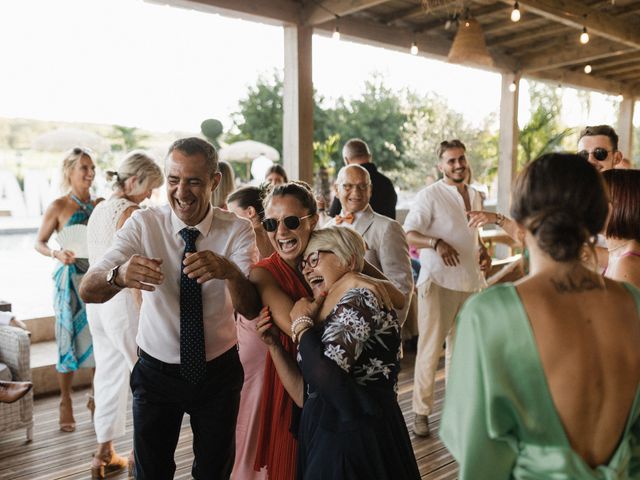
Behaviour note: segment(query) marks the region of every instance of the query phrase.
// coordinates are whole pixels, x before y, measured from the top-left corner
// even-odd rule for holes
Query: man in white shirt
[[[471,294],[486,286],[482,270],[489,267],[491,259],[479,240],[478,228],[468,226],[467,212],[481,209],[481,198],[479,193],[465,183],[468,166],[465,154],[466,148],[460,140],[443,141],[438,148],[439,161],[438,166],[444,177],[418,193],[405,221],[404,227],[409,244],[420,250],[421,269],[417,284],[418,290],[418,326],[419,334],[414,376],[413,409],[415,414],[414,429],[416,435],[429,436],[428,416],[433,409],[435,375],[445,339],[446,345],[445,372],[448,368],[452,352],[455,329],[455,318],[460,307]]]
[[[193,434],[194,462],[191,475],[197,479],[228,479],[234,462],[234,436],[243,372],[237,353],[234,309],[248,318],[256,318],[261,303],[255,289],[246,277],[250,266],[258,259],[254,232],[249,222],[230,213],[211,206],[210,199],[221,178],[216,151],[209,143],[196,137],[176,141],[170,148],[165,167],[169,205],[136,211],[117,233],[110,249],[86,274],[80,288],[80,295],[86,303],[103,303],[125,288],[142,289],[142,302],[138,335],[139,358],[131,374],[134,422],[134,447],[137,479],[172,479],[175,471],[174,454],[184,413],[189,413]]]
[[[339,171],[334,187],[335,193],[340,202],[342,208],[341,213],[332,218],[325,226],[337,225],[352,228],[364,238],[367,248],[364,259],[378,269],[404,294],[406,299],[404,308],[397,312],[399,321],[403,323],[406,318],[414,285],[407,242],[402,226],[398,222],[380,214],[374,212],[369,204],[372,193],[372,185],[369,172],[360,165],[355,164],[344,167]]]

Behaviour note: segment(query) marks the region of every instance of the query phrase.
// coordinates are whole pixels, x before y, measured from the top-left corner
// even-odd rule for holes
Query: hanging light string
[[[570,17],[582,19],[582,30],[579,39],[580,43],[584,45],[590,41],[590,37],[587,29],[586,22],[589,13],[578,14],[571,12],[565,11],[561,11],[562,15],[566,17]],[[512,22],[518,22],[521,18],[520,6],[518,1],[515,1],[510,17]],[[550,5],[552,7],[557,8],[556,2],[551,2]],[[615,6],[615,0],[611,0],[611,4]],[[547,1],[542,3],[548,3]]]
[[[521,13],[519,7],[519,2],[515,1],[514,5],[510,18],[512,22],[518,22],[521,18]]]
[[[335,40],[339,40],[341,36],[339,26],[340,15],[339,15],[328,8],[320,2],[316,0],[311,0],[316,6],[325,11],[331,15],[335,18],[335,26],[331,37]]]

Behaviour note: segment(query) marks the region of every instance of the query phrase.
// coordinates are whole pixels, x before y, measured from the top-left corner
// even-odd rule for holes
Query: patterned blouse
[[[332,360],[346,372],[351,374],[357,383],[364,386],[369,385],[384,388],[389,385],[396,390],[399,359],[400,335],[400,327],[395,311],[382,308],[376,297],[368,288],[354,288],[346,292],[325,320],[321,327],[321,336],[324,347],[324,355]]]

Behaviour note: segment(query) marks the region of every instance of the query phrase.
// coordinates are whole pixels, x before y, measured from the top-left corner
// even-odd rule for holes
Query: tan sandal
[[[76,428],[76,424],[73,415],[72,404],[71,402],[65,403],[61,402],[59,406],[59,426],[61,431],[69,433],[74,432]]]
[[[114,452],[105,456],[98,456],[94,454],[91,465],[91,479],[105,479],[111,474],[127,468],[129,463],[127,458],[121,457]]]

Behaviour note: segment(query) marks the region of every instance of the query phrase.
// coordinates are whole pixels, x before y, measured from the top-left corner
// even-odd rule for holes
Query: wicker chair
[[[0,363],[6,364],[11,372],[13,381],[31,381],[30,356],[30,339],[27,331],[11,326],[0,326]],[[0,403],[0,433],[11,431],[22,428],[26,429],[27,441],[31,441],[33,437],[33,389],[21,399],[11,404]]]

